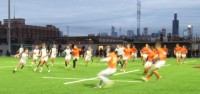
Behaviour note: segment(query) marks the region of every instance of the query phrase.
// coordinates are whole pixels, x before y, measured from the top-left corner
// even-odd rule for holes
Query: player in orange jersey
[[[132,57],[134,62],[135,58],[137,58],[137,50],[134,44],[132,47]]]
[[[164,45],[162,49],[166,52],[167,56],[169,52],[169,51],[166,45]]]
[[[148,72],[155,60],[153,59],[156,58],[157,54],[154,47],[150,47],[152,48],[150,49],[148,55],[148,59],[144,66],[144,75],[146,76]]]
[[[81,51],[81,49],[80,49],[75,45],[71,52],[72,52],[73,58],[73,71],[75,69],[77,60],[79,60],[79,55]]]
[[[182,49],[181,54],[182,60],[182,64],[184,64],[184,61],[188,52],[187,48],[185,47],[187,46],[183,46]]]
[[[108,68],[102,71],[98,74],[98,77],[100,80],[97,87],[100,88],[101,88],[101,87],[103,83],[104,82],[106,86],[111,86],[113,83],[114,82],[107,78],[110,76],[115,73],[117,68],[116,69],[117,60],[117,56],[115,52],[115,49],[111,47],[110,49],[110,53],[108,54],[106,58],[102,59],[101,62],[106,61],[108,62]]]
[[[148,54],[150,49],[148,44],[146,44],[145,47],[143,47],[141,51],[142,55],[141,53],[142,56],[143,66],[146,62],[146,58],[147,60]]]
[[[180,63],[181,54],[182,48],[178,45],[180,44],[176,44],[176,47],[174,49],[174,53],[176,57],[177,65]]]
[[[125,73],[127,63],[132,54],[132,49],[131,49],[129,44],[128,43],[127,48],[124,49],[123,60],[123,66],[121,71],[124,71]]]
[[[165,65],[166,59],[166,52],[161,48],[161,44],[160,43],[156,43],[157,55],[157,56],[152,59],[156,60],[155,64],[152,65],[152,69],[150,73],[150,74],[145,77],[142,78],[142,80],[147,81],[150,79],[153,74],[155,74],[157,78],[157,80],[161,78],[161,77],[157,71],[158,69]]]

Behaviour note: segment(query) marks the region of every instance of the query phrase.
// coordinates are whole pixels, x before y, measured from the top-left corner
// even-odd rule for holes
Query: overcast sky
[[[137,15],[136,12],[137,8],[136,4],[136,0],[11,0],[11,11],[12,19],[14,16],[14,4],[15,6],[16,14],[16,18],[26,18],[26,24],[35,25],[41,25],[52,24],[57,26],[62,31],[64,31],[64,34],[67,34],[66,30],[66,26],[70,26],[70,36],[77,36],[86,35],[90,33],[95,34],[102,32],[107,32],[110,34],[112,24],[114,27],[115,25],[117,32],[121,26],[122,31],[125,35],[128,29],[132,29],[136,32],[137,24],[136,19]],[[178,13],[178,18],[180,21],[180,35],[189,23],[190,24],[193,25],[195,35],[200,29],[200,0],[141,0],[142,4],[141,28],[143,32],[143,27],[148,27],[150,33],[157,32],[163,28],[167,28],[167,32],[171,32],[172,26],[173,15],[175,12]],[[7,17],[7,0],[0,0],[0,21]]]

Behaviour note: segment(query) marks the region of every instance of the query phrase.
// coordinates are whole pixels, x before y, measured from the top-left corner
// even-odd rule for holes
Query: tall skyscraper
[[[163,37],[166,37],[166,29],[164,28],[162,28],[161,32],[163,35]]]
[[[133,37],[134,35],[134,31],[132,30],[127,30],[127,36],[129,37]]]
[[[179,35],[179,20],[177,18],[177,12],[176,14],[175,12],[174,17],[172,28],[172,36],[178,37]]]
[[[145,27],[143,30],[143,36],[147,36],[148,34],[148,27]]]
[[[113,37],[117,37],[118,36],[116,30],[115,32],[115,27],[113,25],[111,28],[111,36]]]

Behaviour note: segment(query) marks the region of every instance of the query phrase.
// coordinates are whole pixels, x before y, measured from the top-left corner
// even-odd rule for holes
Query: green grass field
[[[90,62],[89,66],[87,67],[84,66],[84,59],[80,59],[77,63],[77,67],[75,71],[70,68],[65,70],[63,59],[64,61],[64,57],[60,57],[56,59],[56,64],[51,68],[51,72],[49,73],[44,65],[44,71],[41,73],[33,71],[34,66],[30,66],[31,64],[31,60],[28,60],[27,65],[23,70],[19,70],[13,75],[12,71],[17,63],[19,59],[8,57],[0,57],[0,94],[101,94],[105,93],[106,94],[199,94],[200,90],[199,86],[200,82],[200,69],[192,67],[200,65],[199,59],[187,59],[186,64],[177,66],[175,62],[176,62],[174,58],[169,58],[166,63],[167,66],[162,67],[159,71],[163,78],[157,81],[156,80],[154,75],[148,82],[143,82],[140,80],[142,76],[143,70],[142,64],[139,58],[134,63],[130,60],[127,66],[127,73],[113,76],[109,78],[116,81],[113,86],[109,88],[105,88],[97,89],[99,88],[94,88],[98,82],[98,79],[82,81],[82,82],[73,83],[65,85],[64,83],[69,83],[74,81],[78,81],[96,77],[99,72],[107,68],[107,64],[103,62],[99,63],[100,58],[94,58],[94,62]],[[116,74],[120,74],[119,68]],[[133,71],[138,70],[140,71]],[[71,65],[72,67],[72,62]]]

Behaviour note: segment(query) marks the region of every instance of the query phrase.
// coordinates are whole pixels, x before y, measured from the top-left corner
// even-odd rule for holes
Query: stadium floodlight
[[[189,25],[186,27],[191,28],[192,28],[192,25]]]
[[[11,54],[11,26],[10,13],[10,0],[8,0],[8,27],[7,31],[8,29],[7,35],[8,49],[8,50]]]

